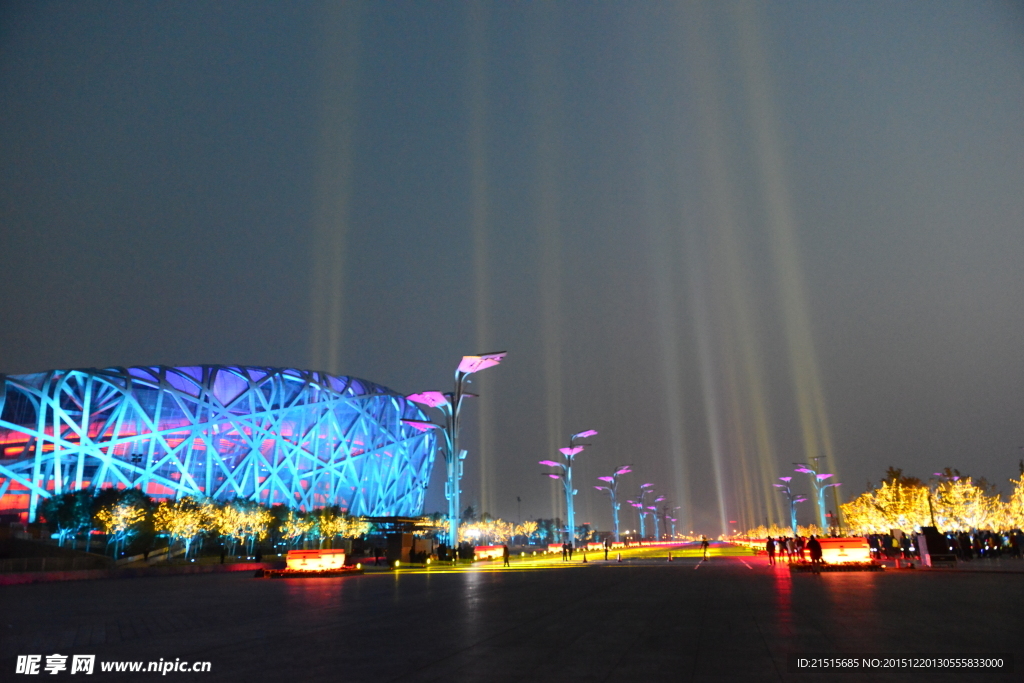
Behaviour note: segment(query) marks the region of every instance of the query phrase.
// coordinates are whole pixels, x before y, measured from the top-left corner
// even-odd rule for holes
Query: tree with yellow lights
[[[939,485],[933,498],[934,516],[939,529],[945,531],[967,531],[992,528],[994,520],[998,526],[1000,502],[997,496],[988,495],[984,488],[973,483],[970,476],[946,481]]]
[[[1004,528],[1009,528],[1024,529],[1024,474],[1022,474],[1020,479],[1013,479],[1009,480],[1014,484],[1014,489],[1011,494],[1008,502],[1005,507],[1005,524]]]
[[[108,507],[103,507],[96,513],[95,517],[101,529],[110,537],[108,543],[112,540],[114,544],[114,555],[117,556],[124,543],[129,537],[137,524],[145,518],[146,512],[141,506],[128,501],[122,501]]]
[[[291,547],[297,547],[300,542],[315,529],[316,519],[311,515],[304,513],[290,510],[287,517],[281,525],[281,535]]]
[[[888,533],[894,528],[909,534],[930,524],[930,514],[928,500],[928,488],[922,485],[907,485],[897,481],[883,481],[881,485],[873,494],[873,504],[879,511],[883,522],[887,528],[874,533]]]
[[[185,559],[189,558],[192,542],[212,526],[214,509],[210,503],[202,503],[191,497],[184,497],[176,501],[165,501],[161,502],[154,513],[154,529],[159,533],[167,533],[170,537],[172,544],[178,540],[185,546]]]
[[[249,502],[243,508],[243,528],[244,538],[249,542],[248,555],[254,555],[256,544],[263,541],[267,537],[273,517],[267,508],[257,503]]]
[[[511,523],[494,518],[468,523],[464,522],[459,529],[459,542],[466,542],[476,545],[494,545],[506,543],[513,534],[514,527]]]
[[[516,536],[522,536],[525,541],[529,542],[530,537],[537,532],[538,524],[534,521],[525,521],[515,527],[514,534]]]
[[[247,554],[253,554],[256,543],[265,539],[268,534],[271,522],[273,518],[271,512],[264,506],[252,501],[236,500],[214,509],[212,516],[212,528],[230,542],[230,553],[234,554],[234,547],[236,543],[247,544]]]
[[[243,511],[232,503],[215,507],[212,514],[210,522],[211,528],[228,542],[228,554],[233,556],[235,544],[244,541],[246,525]]]

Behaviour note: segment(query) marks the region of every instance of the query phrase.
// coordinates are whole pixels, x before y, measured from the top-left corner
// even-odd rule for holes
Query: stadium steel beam
[[[435,437],[406,427],[401,420],[425,417],[422,412],[398,393],[363,380],[295,369],[229,366],[143,367],[53,371],[0,378],[0,511],[21,513],[34,522],[42,498],[84,488],[135,487],[156,498],[207,497],[222,500],[239,498],[306,509],[336,504],[354,515],[414,515],[420,512],[435,450]]]

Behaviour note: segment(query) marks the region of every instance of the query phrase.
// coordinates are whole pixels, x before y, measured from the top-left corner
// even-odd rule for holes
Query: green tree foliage
[[[43,501],[42,508],[43,518],[58,535],[59,545],[63,546],[66,539],[87,531],[91,528],[92,510],[92,496],[88,490],[80,490],[48,498]]]

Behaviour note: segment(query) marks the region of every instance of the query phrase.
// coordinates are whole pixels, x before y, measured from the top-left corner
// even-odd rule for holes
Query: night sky
[[[463,500],[509,520],[533,518],[562,515],[559,491],[536,461],[551,458],[574,431],[599,430],[577,462],[577,520],[610,528],[609,502],[592,486],[621,463],[635,466],[621,483],[626,496],[648,481],[679,510],[680,530],[719,534],[725,521],[783,521],[781,497],[770,485],[800,461],[820,455],[848,500],[895,466],[924,479],[947,465],[1009,489],[1024,442],[1024,10],[1005,2],[851,3],[505,3],[5,2],[0,12],[0,373],[15,374],[58,368],[142,365],[243,364],[317,369],[364,378],[403,392],[449,388],[461,355],[507,349],[506,362],[479,375],[462,425],[469,456]],[[426,511],[443,509],[443,486],[435,475]]]

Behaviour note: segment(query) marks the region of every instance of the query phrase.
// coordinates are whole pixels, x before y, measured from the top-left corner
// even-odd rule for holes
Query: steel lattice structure
[[[157,499],[205,495],[217,500],[248,499],[270,505],[280,503],[304,510],[335,504],[357,516],[419,515],[435,454],[435,436],[402,424],[401,419],[425,420],[423,413],[400,394],[367,381],[293,369],[205,365],[190,367],[164,366],[51,371],[26,375],[0,375],[0,512],[17,512],[34,522],[41,498],[85,488],[137,487]]]

